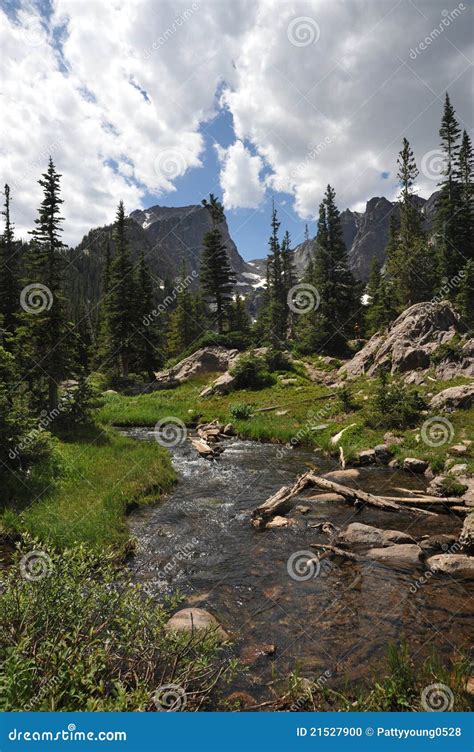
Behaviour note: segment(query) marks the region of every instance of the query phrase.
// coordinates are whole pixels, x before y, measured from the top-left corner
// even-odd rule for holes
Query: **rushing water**
[[[296,523],[288,528],[258,531],[250,526],[250,512],[283,485],[293,483],[297,475],[312,465],[324,472],[335,468],[328,460],[311,450],[293,449],[282,456],[278,446],[234,439],[225,442],[225,451],[215,463],[199,457],[188,442],[170,451],[180,480],[173,493],[154,507],[135,512],[130,518],[131,530],[140,543],[132,566],[149,591],[157,596],[178,589],[185,595],[186,604],[210,610],[235,640],[237,653],[245,659],[259,645],[273,643],[277,651],[270,657],[262,654],[251,666],[248,680],[240,680],[236,688],[246,688],[256,699],[266,697],[264,688],[272,676],[287,676],[299,663],[301,675],[322,681],[333,687],[376,674],[377,668],[385,659],[388,642],[407,641],[415,658],[422,658],[434,650],[451,659],[469,647],[469,598],[473,591],[469,583],[430,577],[420,584],[424,568],[400,570],[372,562],[356,562],[335,558],[322,560],[319,575],[299,581],[288,576],[287,559],[296,552],[310,550],[310,543],[328,541],[309,526],[327,520],[341,526],[352,521],[406,531],[415,537],[430,534],[459,532],[461,521],[448,513],[429,518],[365,508],[358,512],[346,503],[313,503],[310,514],[290,513]],[[384,468],[361,470],[360,487],[375,493],[388,494],[393,473]],[[125,432],[141,440],[153,440],[153,431],[136,427]],[[398,473],[396,484],[406,486],[422,483],[407,476],[402,482]]]

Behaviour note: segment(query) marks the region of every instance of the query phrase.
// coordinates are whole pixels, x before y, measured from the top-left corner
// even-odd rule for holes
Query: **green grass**
[[[141,442],[123,437],[113,430],[94,425],[79,429],[59,441],[57,449],[60,473],[37,499],[32,499],[28,507],[19,512],[9,509],[4,513],[3,524],[7,529],[30,533],[41,540],[49,543],[58,548],[84,543],[94,547],[108,545],[119,547],[124,545],[128,538],[125,514],[128,506],[156,501],[162,494],[170,488],[176,477],[168,453],[154,442]]]
[[[359,451],[382,443],[388,426],[369,427],[367,422],[377,381],[362,377],[348,383],[357,409],[346,412],[337,398],[325,397],[335,390],[327,386],[300,379],[296,385],[283,386],[279,383],[261,390],[239,390],[224,396],[218,396],[202,399],[199,395],[205,385],[211,382],[215,375],[207,375],[193,380],[173,390],[164,390],[133,397],[114,395],[107,397],[99,413],[99,419],[105,423],[121,426],[141,425],[154,426],[157,421],[167,416],[180,417],[187,425],[218,419],[224,423],[232,422],[241,437],[257,440],[313,446],[336,453],[330,442],[331,437],[343,428],[355,424],[344,434],[340,443],[348,460],[352,459]],[[420,428],[430,414],[422,416],[416,428],[391,430],[404,438],[404,445],[393,448],[400,459],[410,456],[428,460],[441,468],[444,462],[449,444],[431,448],[421,439]],[[453,443],[459,443],[462,439],[474,437],[474,409],[460,411],[446,416],[453,428]],[[446,382],[432,381],[418,388],[422,395],[435,394],[445,388],[467,382],[462,378]],[[253,417],[238,420],[231,415],[231,406],[245,403],[253,408]],[[287,413],[278,415],[279,410],[255,412],[275,404]],[[472,451],[468,457],[459,461],[465,462],[474,470]],[[323,430],[312,430],[319,425],[327,425]]]

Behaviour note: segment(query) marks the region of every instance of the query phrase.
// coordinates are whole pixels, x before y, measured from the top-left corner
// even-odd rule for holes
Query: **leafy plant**
[[[238,389],[262,389],[276,382],[269,372],[267,364],[263,357],[250,353],[239,358],[231,373],[236,378],[235,387]]]
[[[371,427],[405,428],[416,424],[420,418],[421,412],[427,408],[427,403],[416,389],[410,389],[400,382],[394,381],[390,382],[387,375],[384,371],[380,377],[375,391],[372,409],[366,419],[366,424]]]
[[[180,687],[186,699],[186,710],[196,710],[206,706],[215,685],[231,676],[235,665],[219,656],[221,652],[216,633],[171,633],[166,630],[166,622],[180,600],[176,596],[160,604],[146,595],[125,570],[118,571],[109,549],[95,554],[81,545],[58,554],[34,539],[27,539],[5,576],[0,601],[0,707],[2,711],[143,711],[156,709],[156,693],[160,686],[172,683]],[[31,550],[36,550],[36,565],[32,563]]]
[[[462,344],[459,335],[455,335],[449,342],[442,344],[431,353],[430,362],[434,365],[438,365],[446,360],[449,361],[458,362],[462,360],[464,356]]]
[[[251,417],[253,413],[253,410],[251,405],[244,403],[236,403],[230,407],[230,412],[233,418],[243,420],[245,420]]]

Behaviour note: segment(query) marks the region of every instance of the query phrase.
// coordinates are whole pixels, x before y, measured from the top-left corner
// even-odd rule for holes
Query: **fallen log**
[[[395,501],[391,499],[387,499],[362,491],[357,488],[350,488],[316,475],[309,471],[306,475],[310,482],[319,487],[341,495],[347,500],[364,504],[389,511],[403,511],[405,509]],[[406,507],[405,511],[419,512],[423,514],[435,514],[424,510],[412,510]]]
[[[291,507],[291,500],[313,482],[309,479],[310,473],[306,473],[299,477],[292,487],[284,486],[261,505],[252,512],[252,525],[255,527],[262,527],[269,518],[286,511]]]
[[[272,411],[276,409],[285,408],[290,405],[297,404],[303,404],[325,399],[333,398],[337,396],[337,392],[332,392],[327,394],[316,396],[309,399],[301,400],[295,400],[288,402],[283,405],[279,404],[261,408],[254,410],[254,413],[259,413],[263,412]]]
[[[392,501],[396,503],[405,504],[410,504],[414,506],[420,504],[446,506],[459,505],[461,499],[457,498],[454,498],[430,496],[400,497],[383,496],[379,498],[389,501]]]
[[[288,511],[291,506],[291,500],[312,484],[338,495],[346,501],[350,501],[357,505],[362,505],[366,504],[387,511],[402,511],[436,517],[436,513],[424,509],[402,506],[392,499],[387,499],[368,493],[356,488],[350,488],[322,477],[315,475],[312,471],[308,471],[297,479],[294,485],[290,488],[285,486],[259,506],[252,513],[252,525],[256,527],[262,527],[269,518],[277,514]]]

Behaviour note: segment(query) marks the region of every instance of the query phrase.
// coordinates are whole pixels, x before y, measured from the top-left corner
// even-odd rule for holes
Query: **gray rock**
[[[419,474],[423,473],[427,470],[428,466],[428,462],[415,458],[405,458],[403,462],[403,469],[409,471],[413,473],[419,473]]]
[[[360,476],[360,472],[356,469],[352,468],[350,469],[343,469],[332,471],[325,473],[322,477],[335,482],[344,484],[348,481],[352,481],[357,480]]]
[[[472,385],[464,385],[447,388],[436,395],[430,402],[430,406],[435,410],[445,410],[450,411],[458,409],[467,409],[474,404],[474,384]]]
[[[200,396],[205,397],[211,396],[217,394],[225,394],[233,390],[235,385],[236,377],[228,372],[226,372],[216,379],[212,384],[201,391]]]
[[[366,450],[358,452],[356,463],[363,466],[367,465],[374,464],[376,460],[376,454],[374,449],[370,449]]]
[[[385,564],[396,566],[416,565],[421,561],[422,553],[422,549],[417,544],[402,544],[398,545],[394,545],[384,548],[376,548],[370,549],[367,553],[367,557]]]
[[[382,464],[388,464],[393,457],[393,450],[389,445],[385,444],[381,444],[374,447],[375,454],[376,456],[376,460]]]
[[[463,444],[452,445],[448,450],[450,454],[454,454],[456,456],[464,456],[469,453],[467,452],[469,451],[467,446]]]
[[[392,544],[415,543],[415,539],[411,536],[400,531],[394,530],[385,530],[360,523],[350,523],[338,536],[338,540],[354,544],[365,544],[373,546],[391,546]]]
[[[424,540],[419,544],[426,556],[428,556],[443,552],[445,553],[453,546],[457,544],[457,539],[455,535],[445,534],[436,535],[430,536]]]
[[[465,518],[463,526],[459,540],[462,548],[463,553],[470,554],[474,554],[474,511]]]
[[[462,579],[474,579],[474,557],[463,554],[438,554],[427,559],[427,565],[431,571],[440,574],[447,574],[453,577],[458,577]]]
[[[210,347],[200,349],[174,366],[156,374],[156,385],[165,388],[172,388],[187,381],[194,376],[201,374],[225,371],[230,367],[230,365],[238,354],[238,350],[231,350],[221,347]]]

